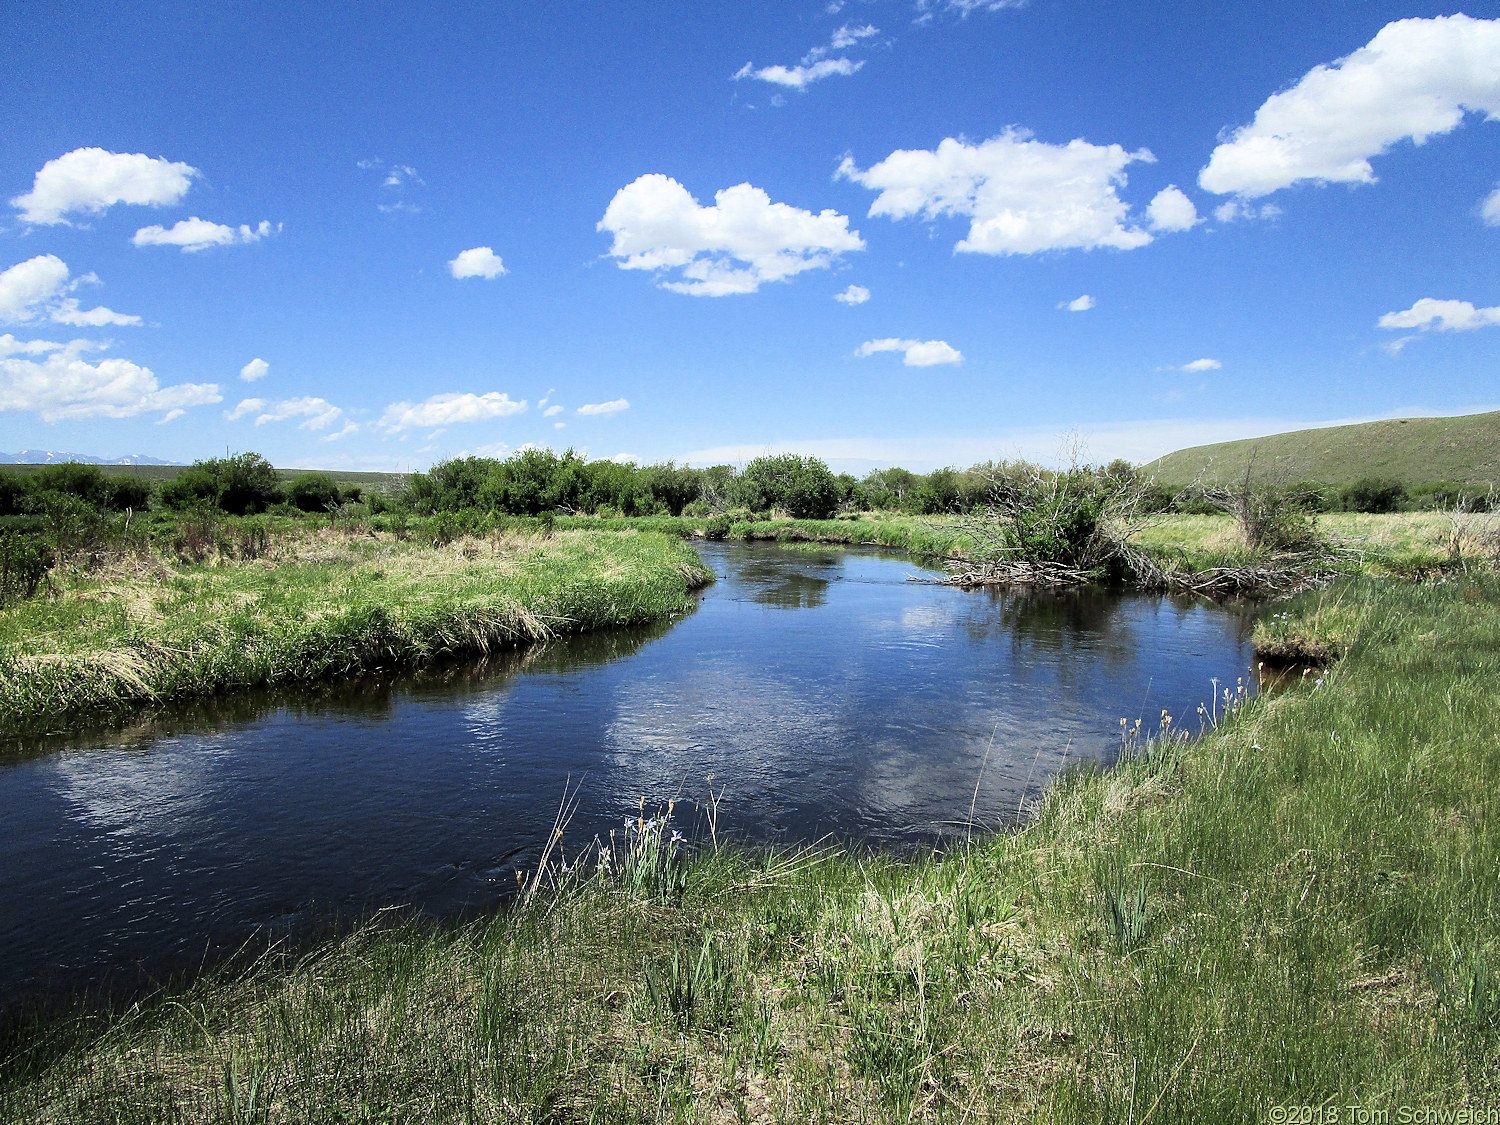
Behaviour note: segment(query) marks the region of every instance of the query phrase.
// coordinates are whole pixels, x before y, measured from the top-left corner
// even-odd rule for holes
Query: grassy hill
[[[1171,453],[1145,466],[1145,471],[1168,487],[1182,487],[1201,477],[1203,483],[1221,483],[1242,479],[1253,458],[1255,474],[1274,474],[1289,481],[1311,480],[1340,486],[1367,477],[1393,478],[1409,487],[1435,481],[1500,482],[1500,411],[1455,417],[1395,419],[1301,431],[1189,448]]]

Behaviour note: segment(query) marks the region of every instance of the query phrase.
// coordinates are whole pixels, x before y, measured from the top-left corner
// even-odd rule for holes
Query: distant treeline
[[[923,475],[900,468],[877,469],[861,478],[835,473],[820,459],[789,454],[761,456],[741,469],[726,463],[699,469],[667,462],[644,465],[587,459],[575,452],[530,448],[503,460],[471,456],[440,462],[424,473],[412,474],[394,489],[365,491],[322,472],[307,472],[285,482],[268,461],[255,452],[199,461],[161,485],[133,477],[104,474],[95,464],[64,463],[21,474],[0,472],[0,516],[54,515],[63,497],[100,513],[215,510],[230,514],[321,512],[358,507],[372,514],[387,512],[425,516],[470,510],[510,515],[708,516],[779,513],[798,519],[828,519],[842,512],[889,512],[915,515],[966,514],[991,503],[998,485],[1033,467],[1011,462],[984,462],[962,470],[948,466]],[[1311,512],[1385,512],[1456,507],[1484,512],[1497,503],[1492,489],[1440,481],[1408,489],[1397,481],[1369,478],[1341,487],[1307,481],[1281,486],[1287,500]],[[1146,509],[1194,513],[1221,510],[1195,489],[1171,490],[1142,483],[1141,495]],[[1103,468],[1075,470],[1117,480],[1138,476],[1131,464],[1119,459]]]

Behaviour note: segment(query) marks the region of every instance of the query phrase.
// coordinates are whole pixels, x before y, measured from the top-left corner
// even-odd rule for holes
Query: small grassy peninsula
[[[1306,592],[1264,620],[1263,638],[1325,644],[1342,659],[1282,691],[1209,716],[1206,736],[1135,743],[1127,726],[1118,768],[1063,776],[1023,831],[973,841],[942,856],[863,855],[837,849],[771,854],[673,842],[683,805],[641,815],[589,845],[569,835],[511,910],[465,923],[370,927],[305,956],[273,957],[125,1010],[12,1027],[0,1050],[0,1120],[48,1122],[742,1122],[1256,1122],[1338,1120],[1485,1120],[1500,1104],[1500,843],[1498,839],[1500,755],[1500,579],[1471,573],[1423,585],[1365,577]]]
[[[688,609],[691,590],[711,580],[692,548],[675,538],[656,534],[512,530],[432,544],[359,529],[328,527],[269,538],[261,526],[255,557],[184,563],[149,549],[114,553],[92,565],[53,570],[53,595],[17,601],[0,611],[0,723],[16,730],[89,712],[108,713],[176,698],[281,682],[310,680],[425,662],[446,654],[474,654],[571,631],[638,623]]]

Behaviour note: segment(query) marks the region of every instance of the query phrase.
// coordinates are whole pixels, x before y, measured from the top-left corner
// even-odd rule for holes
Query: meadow
[[[17,601],[0,611],[0,724],[16,729],[68,722],[82,714],[122,712],[178,698],[288,682],[302,682],[427,663],[447,655],[475,655],[572,631],[640,623],[690,609],[692,589],[712,580],[691,548],[676,538],[633,531],[611,535],[550,531],[526,520],[482,537],[463,536],[425,541],[346,524],[281,521],[282,532],[254,519],[239,522],[240,558],[207,547],[184,558],[147,545],[56,568],[50,595]]]
[[[944,853],[872,854],[834,847],[790,852],[741,850],[707,831],[690,843],[674,841],[673,826],[693,821],[688,805],[650,810],[600,840],[560,838],[546,866],[504,911],[462,923],[380,920],[306,954],[274,949],[255,963],[168,989],[130,1008],[11,1023],[0,1068],[0,1119],[36,1121],[921,1121],[1174,1122],[1287,1120],[1285,1107],[1398,1114],[1494,1110],[1500,1058],[1500,851],[1496,839],[1500,649],[1500,579],[1476,572],[1425,583],[1355,578],[1298,596],[1261,622],[1262,636],[1327,644],[1343,659],[1248,703],[1235,691],[1171,725],[1204,733],[1140,741],[1122,721],[1122,761],[1113,769],[1060,776],[1022,831],[964,841]]]

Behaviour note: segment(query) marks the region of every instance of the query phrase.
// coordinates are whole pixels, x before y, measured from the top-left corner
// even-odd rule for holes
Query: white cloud
[[[169,411],[161,418],[157,420],[156,424],[163,425],[171,422],[185,414],[185,410],[180,408],[176,408]]]
[[[1185,364],[1179,369],[1185,372],[1200,372],[1221,369],[1223,364],[1218,360],[1210,358],[1202,358]]]
[[[849,24],[845,24],[835,31],[831,39],[831,49],[843,49],[855,45],[862,40],[872,37],[878,34],[880,30],[869,24],[858,27]]]
[[[922,367],[962,363],[963,355],[943,340],[922,341],[886,338],[864,342],[855,352],[856,356],[864,357],[883,352],[900,352],[904,354],[903,365],[913,367]]]
[[[63,292],[69,277],[68,266],[55,256],[49,254],[35,257],[11,267],[0,274],[0,318],[10,322],[33,320],[37,314],[37,307],[55,298]]]
[[[553,423],[554,429],[560,430],[566,427],[567,423],[562,421]]]
[[[1125,167],[1132,162],[1155,160],[1144,148],[1132,154],[1119,145],[1097,146],[1077,138],[1064,146],[1035,141],[1025,129],[1012,128],[975,146],[953,138],[944,139],[935,150],[900,150],[863,172],[846,156],[837,173],[879,193],[868,213],[897,219],[920,214],[929,220],[946,214],[971,217],[969,235],[954,247],[958,251],[1003,255],[1033,253],[1055,249],[1109,247],[1129,250],[1150,243],[1152,235],[1127,223],[1128,208],[1115,191],[1126,182]]]
[[[355,165],[362,170],[383,173],[381,187],[393,193],[397,197],[390,203],[377,203],[377,209],[383,213],[420,213],[423,209],[402,197],[410,185],[425,187],[425,183],[413,166],[401,164],[389,164],[381,158],[358,160]]]
[[[1090,295],[1085,294],[1070,301],[1059,303],[1058,308],[1076,312],[1087,311],[1093,309],[1096,303]]]
[[[976,11],[996,12],[1001,10],[1021,8],[1027,5],[1028,0],[918,0],[917,9],[930,15],[933,10],[939,9],[956,12],[964,18]]]
[[[198,171],[184,163],[176,163],[140,154],[120,154],[97,148],[79,148],[47,162],[35,177],[32,191],[9,201],[22,212],[21,218],[31,224],[48,225],[66,221],[64,216],[72,212],[97,213],[117,203],[159,206],[177,203],[186,192]]]
[[[1269,203],[1257,207],[1236,197],[1221,204],[1212,211],[1213,217],[1220,222],[1227,223],[1243,220],[1269,220],[1280,216],[1283,212],[1279,206]]]
[[[506,417],[526,411],[528,405],[525,400],[513,401],[504,393],[490,392],[482,395],[451,393],[435,395],[420,403],[400,402],[389,405],[378,423],[379,428],[388,432],[395,432],[413,428],[428,428],[458,423],[476,422],[498,417]]]
[[[830,76],[850,76],[864,66],[864,60],[854,61],[843,57],[836,59],[822,59],[810,65],[798,65],[790,67],[779,64],[752,70],[752,64],[748,63],[731,77],[736,80],[751,78],[786,87],[803,90],[812,83]]]
[[[137,326],[143,323],[140,316],[117,313],[101,305],[85,311],[79,308],[80,301],[75,298],[63,298],[57,302],[57,306],[50,311],[50,319],[55,322],[73,326],[85,327],[116,326]]]
[[[491,279],[509,272],[504,268],[501,258],[493,252],[492,247],[482,246],[462,251],[457,257],[448,263],[452,276],[457,279],[476,277]]]
[[[680,183],[662,174],[645,174],[616,193],[596,228],[614,235],[610,252],[622,269],[681,270],[681,280],[660,282],[663,288],[692,295],[713,296],[755,292],[763,282],[782,280],[809,269],[826,268],[839,254],[865,248],[861,237],[848,229],[848,218],[828,208],[818,214],[770,200],[766,192],[745,183],[717,192],[714,206],[702,207]]]
[[[248,382],[252,382],[262,378],[269,372],[269,363],[258,357],[253,359],[242,367],[239,374],[242,379]]]
[[[321,442],[333,442],[341,439],[360,430],[360,426],[356,423],[352,422],[347,422],[343,428],[335,433],[329,434],[319,439]]]
[[[301,397],[287,400],[269,400],[258,398],[243,399],[233,410],[223,413],[226,420],[233,421],[250,414],[256,414],[254,425],[259,426],[272,422],[286,421],[296,418],[305,418],[298,427],[315,431],[324,429],[342,416],[342,410],[320,397]]]
[[[851,284],[843,291],[834,296],[835,300],[846,305],[853,306],[861,304],[870,299],[870,290],[862,286]]]
[[[1366,45],[1343,59],[1313,68],[1294,87],[1271,96],[1257,111],[1253,123],[1235,130],[1213,153],[1198,177],[1199,185],[1212,193],[1259,197],[1301,181],[1367,183],[1376,180],[1368,160],[1407,138],[1417,144],[1457,128],[1468,110],[1500,117],[1500,21],[1475,19],[1461,15],[1390,22]]]
[[[1480,204],[1480,215],[1484,223],[1491,226],[1500,226],[1500,187],[1498,187]]]
[[[832,50],[841,50],[857,45],[863,40],[878,34],[878,29],[870,25],[857,27],[846,23],[833,33],[829,45],[816,47],[809,51],[796,66],[773,65],[757,69],[749,61],[730,78],[736,81],[749,78],[803,91],[812,83],[831,76],[851,76],[864,66],[864,61],[841,57],[833,60],[826,57]],[[773,104],[781,104],[779,99],[773,99]]]
[[[0,322],[28,322],[44,317],[54,322],[73,326],[140,325],[141,317],[117,313],[102,306],[87,310],[80,309],[78,298],[63,296],[85,281],[98,280],[91,275],[70,281],[68,266],[53,254],[35,256],[0,273]]]
[[[1424,330],[1462,331],[1500,324],[1500,307],[1476,308],[1471,302],[1422,298],[1409,309],[1385,314],[1378,320],[1378,326],[1389,329],[1416,328]]]
[[[92,364],[81,358],[83,353],[101,346],[89,341],[77,340],[61,346],[36,342],[7,345],[6,350],[32,354],[49,352],[42,361],[5,357],[0,359],[0,411],[37,412],[45,422],[93,417],[125,418],[156,410],[170,411],[222,400],[217,384],[182,384],[163,388],[150,370],[120,358],[106,358]]]
[[[1189,229],[1201,221],[1192,202],[1187,195],[1174,185],[1170,185],[1155,196],[1147,208],[1148,223],[1155,231],[1183,231]]]
[[[59,343],[43,340],[20,341],[8,333],[0,336],[0,357],[17,354],[36,355],[63,349],[65,345]]]
[[[627,453],[619,453],[610,458],[611,461],[618,464],[638,464],[642,461],[638,455]]]
[[[629,409],[630,405],[627,399],[621,398],[607,402],[592,404],[586,404],[578,408],[576,413],[581,416],[595,416],[612,414]]]
[[[281,229],[279,224],[275,227],[265,219],[255,228],[242,224],[237,228],[204,220],[195,216],[177,222],[170,228],[154,225],[139,229],[131,239],[135,246],[163,245],[180,247],[184,252],[198,252],[212,247],[254,243]]]
[[[544,417],[552,417],[564,411],[564,407],[559,404],[554,404],[549,406],[542,412]]]

